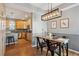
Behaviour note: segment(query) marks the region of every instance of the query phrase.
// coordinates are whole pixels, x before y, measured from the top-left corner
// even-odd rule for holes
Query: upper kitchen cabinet
[[[28,20],[18,20],[14,21],[16,22],[16,29],[31,29],[32,28],[32,24],[31,19],[26,19]]]
[[[28,21],[24,20],[16,20],[16,29],[27,29],[27,23],[26,22]]]

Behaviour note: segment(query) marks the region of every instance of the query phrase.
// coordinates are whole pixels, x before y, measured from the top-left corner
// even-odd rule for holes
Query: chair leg
[[[41,53],[42,55],[43,48],[42,46],[41,49]]]
[[[38,45],[37,47],[37,51],[39,49]]]
[[[46,57],[48,54],[48,50],[47,48]]]
[[[54,56],[54,51],[55,50],[51,51],[51,55]]]
[[[38,40],[37,42],[37,51],[39,49]]]
[[[62,45],[63,56],[64,56],[64,47]]]

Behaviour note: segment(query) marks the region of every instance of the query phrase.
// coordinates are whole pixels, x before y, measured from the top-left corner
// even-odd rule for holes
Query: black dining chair
[[[62,43],[61,48],[62,46],[63,57],[65,54],[64,53],[64,49],[68,48],[67,47],[65,43]],[[65,38],[69,38],[66,36],[62,36],[62,38],[67,39]]]
[[[48,40],[46,41],[47,43],[47,48],[48,46],[46,56],[48,55],[48,51],[50,51],[52,56],[54,56],[54,52],[58,47],[58,43],[56,42],[52,42]]]
[[[42,42],[41,39],[40,40],[38,36],[37,38],[37,49],[41,48],[41,53],[42,55],[43,48],[47,46],[46,41],[45,43],[45,39],[44,38]]]

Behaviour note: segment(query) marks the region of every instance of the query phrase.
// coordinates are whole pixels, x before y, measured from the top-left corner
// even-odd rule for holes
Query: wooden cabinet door
[[[27,36],[27,40],[32,41],[32,33],[29,33],[28,31]]]

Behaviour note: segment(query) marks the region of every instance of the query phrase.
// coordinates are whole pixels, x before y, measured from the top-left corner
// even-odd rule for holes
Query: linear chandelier
[[[56,9],[50,11],[46,13],[41,16],[41,20],[48,21],[46,20],[51,20],[56,18],[61,17],[62,13],[59,9],[60,8],[56,8]]]

